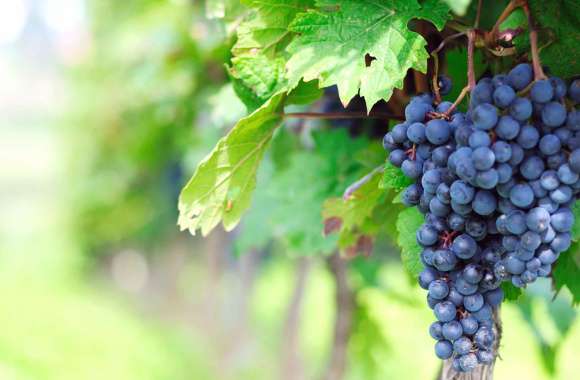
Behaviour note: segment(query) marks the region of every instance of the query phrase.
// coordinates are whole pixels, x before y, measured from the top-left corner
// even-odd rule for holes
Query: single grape
[[[434,282],[438,277],[438,273],[435,269],[427,267],[420,272],[419,276],[418,281],[420,285],[423,289],[428,289],[430,283]]]
[[[475,168],[482,171],[490,169],[493,165],[495,161],[495,155],[491,148],[485,147],[477,147],[473,152],[472,156]]]
[[[463,332],[465,334],[471,335],[475,334],[478,329],[479,325],[476,319],[470,316],[469,317],[463,318],[460,322],[462,326]]]
[[[474,293],[476,294],[465,296],[464,301],[464,305],[466,309],[467,310],[471,312],[476,312],[480,310],[483,306],[484,304],[484,300],[483,296],[479,293]]]
[[[488,133],[487,133],[483,131],[474,131],[469,137],[469,146],[473,149],[484,146],[487,147],[491,145],[491,139]]]
[[[531,117],[533,109],[532,104],[527,98],[516,98],[510,106],[509,110],[510,116],[516,120],[521,122],[525,121]]]
[[[454,342],[453,347],[454,352],[459,355],[464,355],[470,352],[472,348],[472,342],[469,338],[465,337],[461,337]]]
[[[437,79],[438,81],[438,85],[440,94],[444,96],[448,94],[451,91],[452,87],[452,83],[451,79],[447,76],[443,75],[439,75]]]
[[[444,340],[439,340],[435,345],[435,353],[437,357],[443,360],[448,359],[452,356],[453,352],[453,346],[450,341]]]
[[[546,126],[552,127],[556,127],[562,125],[566,120],[567,115],[565,107],[561,104],[556,102],[551,102],[546,104],[542,111],[541,115],[542,121]]]
[[[561,141],[556,135],[552,134],[547,134],[540,139],[539,147],[542,154],[547,155],[551,155],[559,152],[561,148]]]
[[[461,369],[465,372],[469,372],[473,371],[476,367],[478,363],[477,355],[473,353],[469,353],[460,357],[459,358],[459,365]]]
[[[429,332],[432,338],[436,340],[441,340],[443,339],[442,328],[443,324],[440,322],[436,321],[431,324],[429,328]]]
[[[571,84],[568,91],[571,99],[576,103],[580,103],[580,79],[575,79]]]
[[[541,207],[537,207],[532,209],[527,213],[526,219],[526,226],[531,230],[539,233],[545,231],[550,225],[550,213],[545,209]]]
[[[490,306],[495,307],[496,307],[500,305],[504,298],[504,293],[502,289],[498,288],[493,290],[489,291],[484,294],[485,302],[489,304]]]
[[[569,209],[561,209],[551,215],[551,226],[558,232],[569,232],[572,226],[574,221],[574,217],[572,213]]]
[[[405,115],[406,121],[410,123],[419,122],[423,122],[427,113],[432,111],[432,107],[428,104],[421,101],[411,101],[405,109]]]
[[[548,170],[543,172],[540,178],[540,183],[543,188],[549,191],[555,189],[560,185],[560,181],[558,177],[558,173],[556,171],[552,170]]]
[[[425,130],[425,126],[424,124],[419,122],[415,122],[410,125],[407,129],[407,138],[412,142],[417,144],[421,144],[425,142],[426,140]]]
[[[533,78],[533,72],[530,64],[525,63],[521,63],[514,67],[508,74],[508,79],[510,84],[518,91],[523,89],[528,86],[531,82]]]
[[[448,294],[449,292],[449,288],[446,282],[442,280],[435,280],[429,284],[429,296],[435,299],[443,300]]]
[[[463,329],[461,324],[457,321],[456,320],[452,320],[452,321],[445,323],[442,328],[442,334],[444,338],[448,340],[453,342],[454,341],[461,337],[463,333]]]
[[[437,230],[428,224],[423,224],[417,231],[416,235],[417,241],[420,245],[425,246],[430,246],[435,244],[439,239]]]
[[[462,259],[468,259],[474,256],[477,250],[477,244],[475,240],[470,236],[466,234],[463,234],[456,237],[451,246],[451,251],[456,256]]]
[[[442,322],[448,322],[454,319],[457,311],[455,305],[448,301],[444,301],[435,305],[434,309],[434,313],[437,319]]]
[[[473,210],[478,214],[484,216],[490,215],[496,210],[497,206],[497,200],[491,191],[483,190],[479,190],[476,194],[473,201],[472,206],[473,204]]]
[[[530,149],[534,147],[538,144],[539,140],[539,134],[538,130],[534,127],[530,125],[524,125],[521,129],[519,134],[517,138],[517,141],[520,146],[525,149]]]
[[[433,256],[433,265],[439,270],[445,272],[454,269],[457,263],[457,259],[456,255],[449,250],[445,249],[436,250]]]
[[[580,178],[579,174],[573,171],[570,165],[569,164],[565,164],[561,166],[560,166],[557,172],[558,177],[560,181],[561,182],[565,184],[571,185],[577,182]]]
[[[554,94],[554,98],[559,99],[557,100],[561,99],[566,95],[567,91],[566,83],[560,78],[556,77],[550,77],[549,80],[552,86]]]
[[[510,191],[509,196],[512,203],[518,207],[522,208],[526,208],[533,204],[534,196],[532,188],[528,185],[524,183],[521,184],[518,184],[513,186]]]
[[[495,105],[499,107],[504,108],[508,107],[513,101],[516,97],[516,94],[512,87],[508,86],[509,85],[502,84],[494,90],[493,95],[493,100]]]
[[[474,337],[475,344],[479,347],[479,348],[484,349],[490,348],[493,344],[495,339],[495,335],[491,329],[485,327],[481,327],[476,333]]]
[[[553,98],[554,94],[554,90],[551,81],[547,80],[539,80],[534,83],[531,88],[530,95],[531,99],[535,102],[541,103],[545,103],[549,101]]]
[[[565,251],[570,247],[571,243],[571,235],[568,233],[560,233],[562,234],[557,234],[550,244],[550,248],[556,253],[564,252]]]
[[[475,285],[479,283],[483,277],[483,273],[481,267],[475,264],[468,264],[463,270],[463,278],[468,282]]]
[[[448,141],[451,135],[451,130],[448,122],[444,120],[438,119],[434,119],[427,122],[425,131],[426,137],[429,142],[433,144],[439,145],[443,144]]]
[[[520,167],[520,173],[525,179],[532,180],[540,178],[545,169],[545,165],[543,160],[537,156],[530,156],[524,160]]]
[[[496,108],[492,105],[488,103],[484,103],[477,106],[473,111],[472,115],[472,119],[474,123],[474,128],[481,130],[488,130],[492,128],[497,123],[498,119],[498,113]]]

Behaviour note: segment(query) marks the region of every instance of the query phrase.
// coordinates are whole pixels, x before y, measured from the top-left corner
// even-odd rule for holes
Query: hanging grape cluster
[[[452,359],[454,369],[461,372],[470,372],[478,365],[492,362],[497,347],[492,315],[504,298],[500,283],[507,281],[518,287],[524,287],[540,277],[548,277],[561,252],[569,249],[574,218],[571,207],[580,191],[580,112],[575,108],[580,101],[580,79],[568,85],[557,77],[534,81],[531,64],[519,64],[508,73],[481,79],[471,91],[468,113],[456,112],[449,101],[435,105],[433,95],[425,94],[413,98],[405,109],[405,122],[395,126],[384,138],[384,146],[389,152],[389,161],[415,182],[404,190],[403,201],[407,206],[416,206],[425,216],[425,221],[415,235],[422,249],[421,260],[426,268],[419,275],[419,285],[428,291],[427,301],[437,320],[429,328],[430,335],[436,340],[435,353],[440,359]],[[445,77],[439,79],[442,94],[449,91],[452,83]]]

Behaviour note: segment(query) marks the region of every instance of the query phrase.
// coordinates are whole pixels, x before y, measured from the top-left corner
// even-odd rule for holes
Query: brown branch
[[[300,380],[304,378],[304,367],[299,353],[300,349],[299,339],[300,317],[302,312],[303,300],[304,295],[311,262],[308,258],[302,258],[297,262],[296,273],[296,280],[293,294],[289,304],[283,329],[282,361],[281,370],[281,379],[286,380]]]
[[[327,261],[335,281],[336,291],[335,295],[336,303],[336,317],[334,327],[334,338],[331,356],[326,372],[323,377],[323,380],[341,380],[344,378],[346,367],[348,343],[350,338],[353,321],[353,313],[355,306],[355,300],[353,291],[349,287],[347,276],[347,262],[336,253],[327,259]]]
[[[491,363],[487,365],[480,365],[471,372],[467,373],[459,373],[454,370],[452,364],[453,359],[444,360],[438,376],[438,380],[493,380],[493,373],[495,362],[495,360]],[[492,351],[496,359],[498,355],[498,351],[502,333],[502,328],[499,309],[495,309],[493,315],[493,330],[496,336],[496,340]]]
[[[534,74],[534,79],[537,80],[546,79],[546,76],[542,68],[539,55],[538,42],[537,31],[535,27],[534,21],[527,1],[524,1],[523,6],[524,11],[527,17],[531,49],[532,59],[532,63]]]
[[[385,119],[404,120],[404,116],[395,114],[380,112],[375,112],[368,114],[364,112],[293,112],[288,113],[281,113],[280,115],[284,118],[316,119],[325,119],[329,120],[338,119]]]
[[[474,60],[474,54],[475,42],[476,34],[474,30],[470,30],[467,32],[468,40],[468,47],[467,51],[468,57],[468,85],[470,92],[475,87],[476,83],[475,77]]]

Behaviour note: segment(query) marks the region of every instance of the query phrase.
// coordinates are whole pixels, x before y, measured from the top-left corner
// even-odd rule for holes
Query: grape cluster
[[[425,222],[416,233],[417,242],[422,246],[421,260],[426,268],[419,275],[419,285],[428,291],[427,301],[437,320],[430,327],[430,335],[436,340],[435,353],[441,359],[453,359],[453,367],[460,372],[470,372],[480,363],[490,363],[494,358],[495,336],[493,322],[494,309],[502,302],[504,295],[500,286],[503,281],[509,281],[518,287],[523,287],[541,277],[549,276],[557,257],[570,246],[570,232],[574,219],[571,207],[580,191],[580,112],[575,108],[580,101],[580,79],[568,86],[558,77],[534,81],[530,64],[519,64],[508,73],[481,79],[471,93],[468,113],[455,112],[449,102],[435,103],[430,93],[414,97],[405,109],[405,122],[397,125],[384,137],[383,144],[389,152],[389,161],[414,182],[403,191],[403,202],[409,206],[416,206],[425,216]],[[450,82],[440,79],[441,88],[450,88]]]

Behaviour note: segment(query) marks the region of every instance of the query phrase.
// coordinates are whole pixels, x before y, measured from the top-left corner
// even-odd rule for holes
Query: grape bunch
[[[432,94],[424,94],[414,97],[405,109],[405,120],[384,136],[383,145],[389,152],[389,161],[414,182],[403,191],[402,200],[408,206],[416,206],[426,219],[416,234],[417,242],[423,248],[420,257],[425,268],[418,278],[420,286],[428,291],[427,301],[437,320],[429,328],[430,335],[436,340],[435,355],[442,359],[452,359],[454,369],[460,372],[471,372],[477,365],[493,362],[496,342],[492,315],[505,297],[500,286],[506,280],[518,287],[524,287],[538,278],[549,276],[559,254],[569,248],[574,217],[570,208],[580,192],[580,113],[576,108],[580,100],[580,80],[576,80],[568,87],[564,81],[556,77],[534,81],[531,64],[519,64],[508,73],[481,79],[472,90],[468,113],[456,112],[448,101],[435,104]],[[438,79],[442,89],[451,88],[450,80]]]

